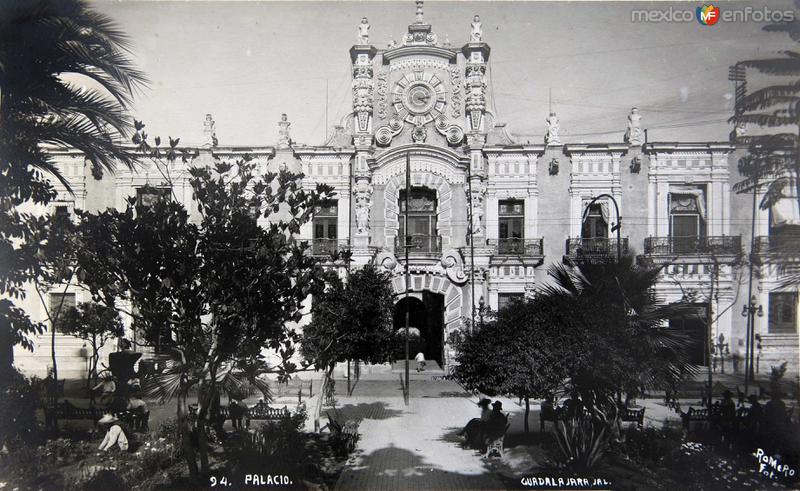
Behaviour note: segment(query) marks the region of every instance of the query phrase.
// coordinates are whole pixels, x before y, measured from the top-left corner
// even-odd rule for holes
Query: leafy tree
[[[325,394],[325,388],[329,385],[335,364],[351,360],[359,360],[371,363],[382,363],[393,360],[397,350],[393,327],[394,294],[388,273],[379,271],[373,264],[369,264],[352,272],[346,284],[335,274],[328,274],[328,288],[314,299],[311,322],[304,327],[301,343],[301,353],[306,360],[325,373],[321,394]],[[320,396],[315,413],[315,421],[318,421],[322,398]]]
[[[554,395],[562,390],[568,378],[573,360],[579,358],[589,350],[585,343],[584,326],[568,309],[572,306],[562,297],[539,296],[533,299],[517,302],[489,317],[488,321],[474,327],[471,332],[455,332],[451,340],[456,350],[454,376],[465,388],[492,396],[500,394],[510,394],[525,400],[524,431],[529,432],[528,420],[531,398],[539,399]]]
[[[27,336],[42,333],[45,325],[33,321],[13,302],[24,297],[24,286],[36,273],[37,257],[28,253],[34,249],[22,247],[36,226],[34,215],[19,210],[23,204],[45,205],[55,197],[55,191],[44,174],[49,174],[68,186],[46,149],[46,145],[63,145],[82,150],[97,177],[104,170],[112,170],[117,164],[132,166],[136,157],[119,144],[130,127],[125,112],[135,91],[145,83],[145,76],[132,66],[128,53],[129,41],[111,19],[90,9],[83,0],[32,0],[0,2],[0,293],[5,295],[0,304],[0,363],[8,368],[12,362],[12,346],[18,344],[28,349],[34,348]]]
[[[111,338],[124,336],[124,327],[117,311],[100,304],[89,302],[84,302],[73,308],[66,311],[58,321],[58,329],[63,332],[80,338],[89,343],[92,351],[90,359],[90,369],[87,375],[87,387],[92,387],[97,381],[97,369],[100,358],[100,351]]]
[[[323,269],[308,251],[308,245],[294,238],[317,204],[330,195],[330,188],[322,185],[310,193],[300,186],[297,175],[286,173],[260,175],[248,156],[233,163],[217,162],[211,168],[189,167],[190,181],[201,217],[199,224],[190,222],[188,212],[180,203],[166,199],[147,204],[130,199],[125,210],[108,210],[97,214],[81,213],[79,257],[80,280],[89,287],[95,300],[120,310],[125,303],[137,307],[128,312],[146,340],[154,344],[166,328],[174,338],[173,363],[149,390],[163,399],[176,398],[178,422],[189,469],[194,478],[209,471],[208,450],[204,427],[213,414],[209,409],[224,379],[256,360],[265,347],[280,353],[282,364],[272,371],[285,379],[297,366],[291,361],[299,336],[290,325],[301,319],[302,302],[309,296],[322,293],[324,286]],[[178,157],[177,140],[171,139],[166,151],[148,145],[140,123],[135,141],[155,159],[165,156],[169,165]],[[198,452],[192,444],[187,399],[192,386],[198,389]],[[272,221],[262,228],[257,221],[262,214]],[[286,220],[277,220],[275,212],[285,212]]]

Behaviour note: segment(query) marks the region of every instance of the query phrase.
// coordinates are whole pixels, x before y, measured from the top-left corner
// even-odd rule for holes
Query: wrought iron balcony
[[[656,256],[693,255],[737,255],[741,253],[741,236],[693,236],[689,237],[651,237],[645,238],[644,245],[644,254]]]
[[[314,256],[325,257],[334,257],[341,251],[347,249],[347,239],[314,238],[311,242],[312,246],[311,250]]]
[[[778,254],[786,256],[800,256],[800,234],[781,234],[783,235],[761,236],[757,237],[754,247],[754,254]]]
[[[522,256],[543,256],[543,238],[532,239],[512,238],[503,238],[501,239],[490,239],[486,242],[490,246],[495,246],[495,255]]]
[[[607,238],[600,237],[596,238],[568,238],[566,242],[566,247],[567,255],[571,257],[616,256],[618,250],[616,238]],[[628,238],[621,238],[621,253],[624,254],[628,252]]]
[[[409,253],[436,253],[441,252],[441,245],[442,241],[440,236],[424,235],[409,235],[405,237],[405,244],[403,244],[403,236],[399,236],[395,237],[395,254],[400,255],[404,253],[404,245],[408,247]]]

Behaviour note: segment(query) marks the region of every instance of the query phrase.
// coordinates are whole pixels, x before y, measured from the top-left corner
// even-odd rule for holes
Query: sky
[[[559,115],[564,143],[621,142],[631,106],[639,107],[650,141],[725,141],[729,136],[733,86],[727,79],[729,66],[740,60],[767,57],[797,46],[785,35],[762,31],[763,22],[723,22],[708,26],[696,22],[633,22],[631,10],[695,10],[700,2],[472,2],[427,0],[424,5],[425,20],[440,37],[459,47],[467,42],[473,15],[480,14],[485,40],[491,47],[488,77],[496,116],[519,142],[542,143],[549,104]],[[369,17],[371,44],[384,49],[391,38],[399,40],[414,20],[415,2],[354,1],[350,2],[168,1],[94,0],[92,6],[116,20],[132,39],[132,57],[150,79],[150,86],[137,95],[132,115],[146,123],[150,135],[181,137],[184,144],[201,143],[204,114],[213,114],[220,145],[274,145],[281,113],[288,113],[293,140],[310,145],[323,145],[326,135],[351,109],[349,48],[356,42],[357,26],[362,16]],[[720,10],[741,10],[747,7],[769,11],[792,9],[792,1],[719,2]]]

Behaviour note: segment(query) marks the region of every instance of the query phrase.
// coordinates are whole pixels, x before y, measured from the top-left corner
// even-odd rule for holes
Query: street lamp
[[[485,300],[483,296],[481,296],[479,300],[479,305],[478,310],[480,322],[480,326],[483,327],[484,321]]]
[[[592,205],[601,198],[609,198],[612,202],[614,206],[617,219],[616,224],[612,226],[611,231],[616,232],[617,244],[617,263],[619,263],[621,259],[621,218],[617,201],[612,195],[605,193],[591,199],[590,201],[584,210],[581,222],[582,226]]]
[[[763,306],[759,304],[755,295],[752,295],[748,304],[743,305],[742,316],[747,318],[747,324],[746,335],[747,339],[746,350],[745,392],[747,395],[749,381],[754,380],[754,362],[755,340],[754,336],[755,332],[755,314],[763,318]]]
[[[728,343],[725,342],[724,334],[720,333],[718,337],[717,342],[713,344],[715,349],[715,353],[719,355],[721,373],[724,374],[724,363],[725,355],[730,353]]]

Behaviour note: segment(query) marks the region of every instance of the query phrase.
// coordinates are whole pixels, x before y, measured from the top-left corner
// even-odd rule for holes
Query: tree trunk
[[[529,433],[529,421],[528,421],[530,410],[530,401],[529,396],[526,395],[524,398],[525,400],[525,404],[524,425],[524,431],[526,434]]]
[[[177,397],[177,414],[179,431],[184,454],[188,467],[190,476],[193,481],[198,482],[199,472],[197,465],[196,454],[192,440],[192,430],[189,418],[189,413],[187,400],[188,394],[188,388],[184,382],[182,382],[183,387],[180,388]]]
[[[208,441],[206,431],[206,424],[208,419],[212,416],[209,410],[211,395],[211,388],[206,385],[205,381],[201,381],[198,390],[198,412],[196,420],[197,422],[196,428],[198,445],[198,451],[200,462],[200,475],[205,476],[209,473],[208,450]]]
[[[315,432],[320,432],[320,418],[323,402],[329,383],[335,365],[331,364],[324,374],[322,384],[320,388],[319,396],[314,410],[314,426]]]

